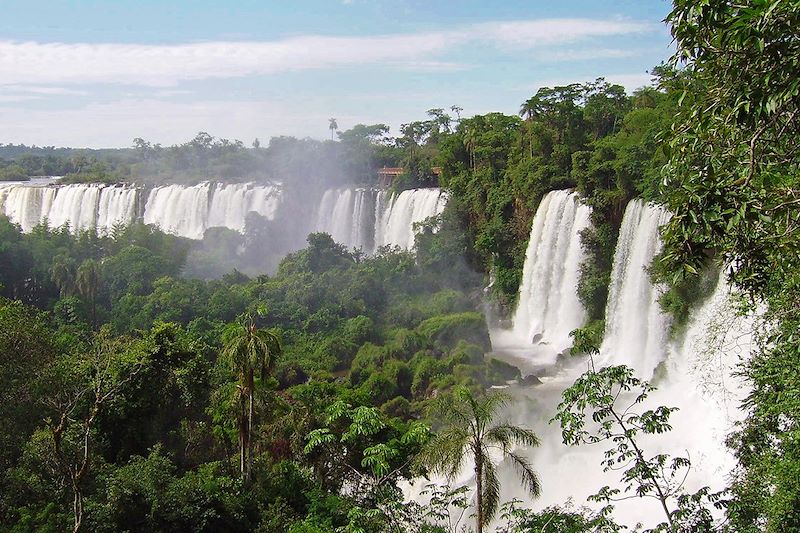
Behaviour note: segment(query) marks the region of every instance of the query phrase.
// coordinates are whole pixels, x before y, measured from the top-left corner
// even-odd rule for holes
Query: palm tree
[[[329,129],[331,132],[331,140],[334,140],[334,132],[338,130],[338,124],[336,119],[334,118],[330,118],[329,121]]]
[[[543,113],[545,102],[537,95],[531,97],[521,104],[518,114],[521,118],[525,118],[529,122]]]
[[[95,329],[97,325],[96,306],[97,296],[100,286],[101,281],[99,264],[92,259],[87,259],[78,267],[75,279],[75,287],[78,293],[83,299],[89,303],[90,307],[92,325]]]
[[[476,130],[472,125],[468,125],[465,130],[464,137],[464,143],[466,148],[468,152],[469,160],[469,168],[474,171],[475,167],[475,151],[477,139],[477,135]]]
[[[221,354],[239,378],[239,425],[240,469],[246,481],[250,480],[252,464],[252,435],[254,412],[255,377],[257,373],[262,382],[273,369],[277,358],[282,352],[281,341],[274,332],[257,328],[254,315],[246,312],[226,332],[224,345]]]
[[[483,529],[493,518],[498,508],[500,488],[496,470],[490,454],[492,450],[499,452],[503,459],[509,459],[515,468],[523,485],[534,498],[540,495],[540,482],[527,459],[512,450],[513,445],[539,446],[539,439],[532,431],[506,422],[495,423],[498,410],[509,402],[509,396],[502,394],[492,394],[476,397],[466,388],[456,389],[452,396],[441,397],[433,406],[434,417],[442,420],[445,425],[441,432],[434,436],[421,453],[418,459],[421,465],[427,467],[432,473],[445,476],[451,481],[457,476],[468,458],[473,460],[476,483],[476,519],[477,533],[482,533]]]
[[[66,255],[59,255],[54,260],[50,269],[51,279],[58,288],[61,297],[70,296],[74,294],[76,289],[76,271],[74,261]]]

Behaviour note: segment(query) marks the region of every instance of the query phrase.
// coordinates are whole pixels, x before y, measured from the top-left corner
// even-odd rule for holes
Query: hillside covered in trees
[[[373,254],[347,248],[324,233],[309,234],[304,248],[286,255],[271,273],[244,275],[229,258],[259,229],[250,223],[242,237],[211,232],[195,242],[138,222],[105,232],[38,226],[27,232],[3,217],[0,229],[0,529],[11,531],[152,531],[367,532],[531,531],[597,532],[630,530],[734,533],[800,531],[800,319],[798,154],[800,89],[800,4],[775,0],[741,5],[675,0],[668,22],[679,51],[671,63],[653,68],[653,85],[629,93],[604,79],[540,89],[513,115],[493,113],[462,118],[459,106],[429,110],[425,119],[406,123],[395,138],[384,124],[353,126],[328,141],[279,137],[249,145],[201,133],[185,144],[165,148],[139,138],[126,150],[86,150],[0,145],[0,180],[16,181],[43,175],[63,175],[66,182],[196,183],[207,180],[281,183],[287,190],[344,186],[378,186],[378,168],[403,167],[390,191],[437,186],[449,193],[446,209],[420,225],[413,250],[382,247]],[[741,297],[741,312],[761,316],[756,352],[738,368],[748,388],[741,421],[726,442],[737,461],[723,491],[687,491],[676,481],[691,464],[681,457],[647,456],[639,446],[670,431],[671,407],[647,404],[659,376],[648,382],[624,365],[595,368],[593,359],[602,343],[614,254],[626,206],[634,197],[663,206],[672,214],[662,231],[663,246],[648,274],[666,289],[659,302],[677,332],[706,295],[708,272],[723,269]],[[585,326],[573,332],[572,359],[589,365],[548,418],[561,429],[565,445],[613,442],[602,468],[623,469],[619,486],[600,488],[592,501],[536,508],[542,481],[518,447],[535,451],[541,437],[502,418],[512,398],[493,388],[528,387],[539,381],[493,355],[487,319],[504,320],[514,311],[535,212],[547,192],[570,188],[592,209],[591,226],[580,234],[584,252],[576,291],[586,312]],[[663,510],[646,525],[620,524],[612,509],[619,498],[653,497]],[[494,466],[501,459],[511,466],[527,500],[500,501],[500,481]],[[425,475],[430,481],[424,501],[408,502],[402,491]],[[198,253],[225,275],[190,275]],[[475,483],[455,483],[462,466],[474,474]],[[616,400],[631,395],[631,406],[621,411]]]

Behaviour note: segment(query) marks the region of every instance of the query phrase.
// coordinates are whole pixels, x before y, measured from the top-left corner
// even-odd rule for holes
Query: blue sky
[[[0,143],[101,147],[129,146],[135,136],[167,145],[188,140],[198,131],[247,142],[279,135],[328,137],[327,119],[334,116],[343,130],[357,123],[387,123],[395,133],[400,123],[424,118],[426,109],[460,105],[466,115],[496,111],[515,113],[522,102],[542,86],[592,80],[600,75],[631,90],[648,82],[647,71],[671,55],[671,37],[662,21],[671,5],[663,0],[460,1],[348,0],[281,1],[29,0],[3,0],[0,35]]]

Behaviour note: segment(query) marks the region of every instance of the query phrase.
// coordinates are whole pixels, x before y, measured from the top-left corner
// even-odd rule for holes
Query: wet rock
[[[520,385],[525,386],[534,386],[542,384],[542,381],[535,375],[531,374],[526,376],[520,380]]]

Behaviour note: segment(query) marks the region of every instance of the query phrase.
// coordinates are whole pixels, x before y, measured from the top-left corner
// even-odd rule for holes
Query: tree
[[[331,140],[334,140],[334,135],[335,133],[338,129],[338,124],[336,119],[334,118],[330,118],[329,121],[329,129],[331,133]]]
[[[634,496],[654,498],[659,502],[667,520],[649,531],[696,532],[714,532],[713,518],[707,507],[719,499],[719,495],[711,495],[706,487],[691,495],[683,492],[683,485],[691,465],[689,457],[671,457],[663,453],[648,458],[639,435],[656,435],[670,431],[669,417],[677,409],[663,406],[636,412],[636,406],[641,405],[655,388],[648,383],[635,377],[632,369],[623,365],[595,369],[591,356],[588,370],[562,393],[562,400],[552,421],[558,421],[562,431],[563,442],[568,445],[607,443],[611,445],[604,455],[603,463],[604,471],[622,470],[623,491],[605,486],[589,499],[606,503],[625,497],[619,494],[633,492]],[[574,353],[597,354],[598,350],[583,330],[575,333]],[[607,516],[611,509],[608,505],[601,514]]]
[[[539,445],[539,440],[533,431],[505,422],[496,423],[497,411],[508,403],[509,399],[507,395],[495,393],[477,397],[466,388],[459,388],[452,395],[442,396],[432,406],[432,414],[444,423],[442,430],[436,434],[420,453],[419,463],[434,473],[444,475],[451,480],[457,476],[468,458],[473,460],[476,485],[476,523],[477,533],[481,533],[497,513],[500,494],[500,485],[495,467],[490,455],[491,450],[499,451],[504,459],[509,459],[516,470],[525,489],[535,498],[540,495],[540,482],[528,460],[511,449],[516,445],[534,447]]]
[[[682,91],[679,111],[669,133],[671,155],[666,176],[667,203],[673,215],[664,232],[663,268],[672,274],[675,282],[693,282],[711,254],[734,266],[731,279],[755,301],[764,302],[766,327],[760,336],[760,351],[742,369],[752,388],[745,405],[747,415],[730,441],[739,462],[734,474],[728,516],[739,531],[800,531],[800,460],[800,412],[797,399],[800,395],[796,369],[800,345],[797,331],[800,326],[800,210],[800,65],[796,59],[800,54],[800,3],[793,1],[766,0],[746,3],[676,1],[668,19],[678,48],[672,66],[683,69],[666,80]]]
[[[58,288],[61,297],[72,296],[76,290],[77,274],[73,260],[68,256],[61,255],[55,258],[50,270],[52,280]]]
[[[325,427],[311,430],[306,437],[305,454],[315,456],[315,468],[325,481],[339,487],[345,484],[364,515],[355,518],[362,520],[369,515],[373,521],[383,522],[381,530],[401,532],[406,530],[407,514],[402,512],[402,494],[396,484],[399,477],[410,478],[414,455],[429,438],[429,428],[420,422],[403,423],[396,419],[388,420],[377,408],[361,406],[355,408],[341,400],[337,400],[325,410]]]
[[[128,349],[124,339],[111,339],[102,331],[87,352],[60,358],[49,372],[57,386],[53,394],[44,400],[55,416],[46,420],[51,445],[50,452],[61,473],[66,480],[73,496],[73,531],[77,533],[82,528],[84,517],[84,488],[90,473],[94,451],[96,427],[99,418],[104,409],[123,395],[125,386],[146,368],[147,354]]]
[[[88,259],[79,266],[75,279],[75,287],[82,298],[89,304],[90,308],[92,327],[97,328],[97,298],[101,282],[100,267],[98,263],[92,259]]]
[[[246,481],[250,481],[252,462],[252,432],[253,428],[256,375],[263,381],[274,368],[277,358],[283,353],[280,340],[275,332],[257,328],[255,314],[246,313],[226,331],[221,355],[239,378],[238,392],[239,396],[239,421],[240,470]]]

